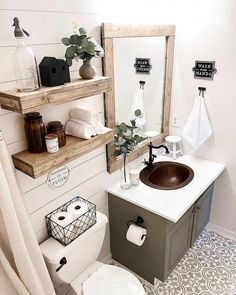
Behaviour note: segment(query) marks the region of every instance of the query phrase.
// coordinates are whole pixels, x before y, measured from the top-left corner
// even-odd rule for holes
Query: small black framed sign
[[[150,63],[150,58],[135,58],[135,63],[134,65],[136,69],[136,74],[150,74],[150,71],[152,67]]]
[[[195,65],[192,69],[194,72],[194,78],[196,79],[200,79],[213,80],[214,76],[214,75],[217,71],[217,69],[215,67],[215,61],[195,61]]]

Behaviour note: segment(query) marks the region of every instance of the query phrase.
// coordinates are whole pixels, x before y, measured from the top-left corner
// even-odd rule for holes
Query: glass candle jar
[[[58,136],[55,134],[48,134],[45,136],[47,151],[49,153],[55,153],[59,151]]]
[[[32,153],[40,153],[45,151],[46,149],[45,136],[45,128],[44,124],[42,120],[42,117],[39,112],[30,112],[25,114],[24,118],[25,122],[25,126],[24,126],[27,143],[28,147],[28,151]]]
[[[47,127],[47,133],[50,134],[56,134],[58,136],[58,140],[59,146],[60,147],[64,146],[66,143],[66,137],[63,124],[59,121],[50,121],[52,122],[48,122]]]
[[[135,186],[139,184],[139,170],[134,169],[129,171],[130,181],[131,186]]]

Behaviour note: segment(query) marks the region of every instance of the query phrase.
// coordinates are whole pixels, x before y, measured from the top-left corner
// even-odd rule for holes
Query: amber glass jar
[[[39,112],[30,112],[25,114],[24,118],[25,122],[25,127],[24,125],[26,137],[28,147],[28,151],[32,153],[40,153],[46,151],[45,134],[45,128],[44,124],[42,120],[42,117]]]
[[[56,134],[58,136],[58,140],[59,146],[60,147],[64,146],[66,143],[66,137],[64,128],[63,124],[59,121],[50,121],[52,122],[48,122],[47,127],[47,133],[50,134]]]

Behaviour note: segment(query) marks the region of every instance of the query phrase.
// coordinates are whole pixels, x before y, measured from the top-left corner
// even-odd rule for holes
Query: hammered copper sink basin
[[[145,184],[153,188],[164,190],[173,190],[181,188],[185,186],[190,183],[194,176],[194,171],[188,166],[181,163],[174,162],[168,161],[160,161],[162,162],[157,162],[153,164],[151,169],[147,169],[147,167],[141,170],[140,175],[140,180]]]

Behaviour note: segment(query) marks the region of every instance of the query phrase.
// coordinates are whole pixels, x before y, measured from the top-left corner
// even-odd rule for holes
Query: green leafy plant
[[[65,37],[61,39],[62,43],[67,47],[65,54],[65,57],[68,64],[70,66],[72,65],[72,61],[74,58],[77,62],[80,59],[85,60],[89,60],[93,58],[94,57],[100,57],[104,56],[104,51],[103,49],[97,42],[94,38],[87,36],[87,32],[85,28],[81,27],[80,27],[76,24],[74,24],[73,28],[73,32],[74,34],[69,37]]]
[[[132,120],[130,120],[131,124],[132,125],[127,125],[127,124],[123,122],[119,124],[116,124],[115,128],[114,143],[115,147],[114,156],[117,157],[120,155],[124,154],[125,156],[130,152],[140,143],[146,139],[146,138],[143,137],[139,135],[134,132],[137,128],[136,123],[136,119],[143,116],[140,109],[137,109],[134,113],[136,117]]]

